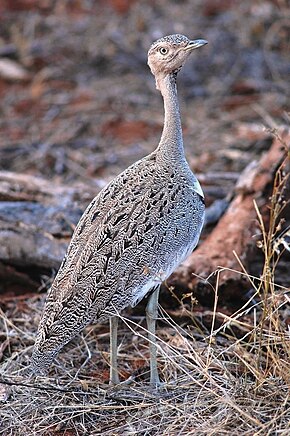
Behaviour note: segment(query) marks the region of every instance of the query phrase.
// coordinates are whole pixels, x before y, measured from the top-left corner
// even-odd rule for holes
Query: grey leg
[[[113,384],[119,384],[120,382],[117,367],[117,340],[118,320],[118,316],[114,316],[110,318],[110,383]]]
[[[158,373],[156,354],[157,354],[156,341],[156,334],[155,336],[156,328],[156,321],[158,313],[158,307],[159,287],[150,295],[146,309],[146,315],[148,334],[149,345],[150,355],[150,384],[155,385],[155,386],[160,385],[160,381]]]

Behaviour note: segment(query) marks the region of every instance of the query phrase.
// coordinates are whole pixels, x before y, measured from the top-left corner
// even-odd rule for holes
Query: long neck
[[[176,82],[176,75],[170,74],[158,79],[158,85],[164,100],[164,109],[165,113],[163,130],[158,149],[162,154],[166,158],[172,162],[184,162],[185,158],[183,144],[182,131],[179,107],[177,95]]]

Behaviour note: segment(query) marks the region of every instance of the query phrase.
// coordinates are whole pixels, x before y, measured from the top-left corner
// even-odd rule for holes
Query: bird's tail
[[[47,374],[50,367],[53,361],[53,360],[57,353],[55,352],[45,353],[37,349],[35,345],[31,358],[30,371],[31,375],[40,375],[44,376]]]

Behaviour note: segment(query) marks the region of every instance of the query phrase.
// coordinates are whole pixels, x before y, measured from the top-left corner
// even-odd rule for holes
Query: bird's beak
[[[185,48],[186,52],[188,50],[193,50],[203,46],[204,45],[208,44],[208,41],[207,41],[203,39],[199,39],[195,40],[189,41],[188,45]]]

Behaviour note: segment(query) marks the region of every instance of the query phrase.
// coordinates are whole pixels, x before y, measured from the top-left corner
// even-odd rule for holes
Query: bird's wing
[[[154,200],[153,196],[158,194],[158,188],[154,191],[155,155],[153,154],[126,170],[104,188],[94,199],[86,209],[76,228],[64,259],[50,291],[48,296],[48,300],[59,303],[68,301],[80,290],[83,295],[91,286],[96,290],[100,284],[110,287],[119,274],[120,281],[125,286],[124,274],[127,266],[129,267],[132,260],[132,251],[136,253],[135,257],[143,255],[138,248],[146,242],[148,233],[156,223],[159,214],[150,214],[143,209]]]

